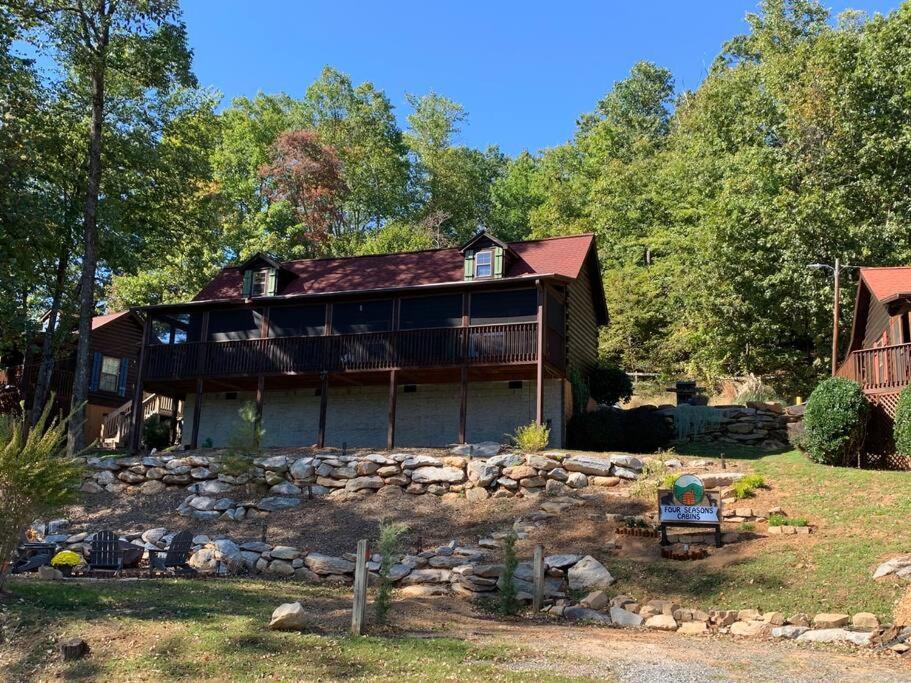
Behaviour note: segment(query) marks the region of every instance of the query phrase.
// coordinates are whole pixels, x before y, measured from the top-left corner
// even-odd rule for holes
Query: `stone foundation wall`
[[[399,386],[397,400],[396,445],[402,447],[441,447],[457,442],[460,407],[460,389],[458,384],[417,384],[412,392]],[[382,386],[340,387],[330,386],[327,404],[326,445],[339,448],[344,444],[351,448],[377,448],[385,445],[387,436],[388,387]],[[534,381],[525,380],[520,388],[509,389],[509,382],[469,382],[466,438],[469,442],[502,441],[518,427],[533,421],[535,416]],[[312,388],[292,391],[265,391],[263,405],[264,447],[309,446],[317,442],[320,398]],[[236,398],[228,399],[225,393],[205,393],[200,422],[199,445],[209,442],[215,447],[226,446],[238,421],[237,413],[244,403],[255,399],[253,392],[237,392]],[[564,380],[549,379],[545,381],[544,413],[551,426],[551,448],[563,447]],[[192,424],[195,396],[190,395],[185,402],[185,425]],[[188,443],[191,435],[188,426],[184,431],[184,443]]]

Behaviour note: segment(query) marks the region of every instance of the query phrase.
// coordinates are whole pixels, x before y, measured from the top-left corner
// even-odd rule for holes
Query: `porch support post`
[[[257,379],[256,400],[255,408],[256,412],[256,422],[257,428],[261,428],[262,422],[263,403],[264,393],[264,386],[265,378],[263,375],[259,375]]]
[[[537,351],[536,374],[536,389],[535,396],[536,400],[535,415],[535,422],[539,425],[544,424],[544,356],[545,350],[544,317],[545,293],[541,281],[536,281],[537,297]]]
[[[460,410],[458,443],[463,444],[466,442],[467,407],[468,371],[469,339],[470,292],[464,292],[462,302],[462,333],[463,335],[461,352],[462,356],[462,363],[460,375]]]
[[[138,363],[136,383],[132,400],[131,413],[131,425],[129,441],[129,452],[134,453],[138,452],[141,442],[141,431],[143,423],[142,412],[144,385],[144,376],[146,352],[151,326],[151,315],[147,314],[144,321],[142,338]]]
[[[202,377],[197,377],[195,398],[190,447],[192,449],[198,448],[199,431],[203,396],[204,383]]]
[[[389,381],[388,414],[387,443],[387,449],[394,449],[395,439],[396,413],[397,389],[397,369],[390,370]]]
[[[324,371],[321,375],[320,408],[319,413],[319,421],[317,447],[324,448],[325,444],[325,434],[328,392],[328,373]]]

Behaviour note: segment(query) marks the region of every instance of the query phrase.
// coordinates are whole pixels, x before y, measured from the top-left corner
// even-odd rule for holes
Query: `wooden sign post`
[[[363,636],[366,615],[367,593],[367,539],[358,540],[354,581],[354,591],[352,621],[351,631],[353,636]]]
[[[722,518],[720,490],[706,490],[701,480],[694,475],[686,474],[676,478],[672,489],[658,489],[658,504],[662,546],[670,545],[667,533],[667,527],[709,527],[714,530],[716,547],[722,547],[721,522]]]
[[[543,608],[545,581],[545,569],[543,545],[537,544],[534,549],[533,572],[534,585],[533,606],[533,611],[538,612]]]

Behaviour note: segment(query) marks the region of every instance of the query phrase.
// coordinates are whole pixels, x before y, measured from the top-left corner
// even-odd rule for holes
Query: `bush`
[[[894,422],[893,433],[896,451],[901,455],[907,456],[911,456],[911,384],[902,390],[898,400]]]
[[[407,526],[401,523],[389,523],[383,522],[380,527],[378,543],[379,553],[381,557],[379,572],[379,580],[375,605],[376,621],[381,624],[385,623],[392,600],[392,591],[393,583],[390,577],[391,568],[395,563],[400,552],[400,537],[407,531]]]
[[[567,435],[568,447],[583,450],[602,451],[617,450],[636,453],[651,453],[669,447],[674,435],[662,414],[652,407],[644,406],[632,409],[609,408],[573,416],[567,426]]]
[[[499,608],[501,613],[505,615],[515,615],[519,609],[519,602],[517,596],[517,591],[514,581],[515,574],[518,564],[515,546],[518,539],[515,528],[511,528],[502,541],[503,555],[503,571],[499,580]]]
[[[59,567],[63,566],[70,567],[74,567],[82,564],[82,558],[76,553],[72,551],[62,551],[53,556],[51,563],[52,567]]]
[[[858,455],[863,444],[869,412],[869,404],[859,385],[848,379],[835,377],[825,380],[818,385],[808,399],[804,416],[805,434],[800,442],[810,458],[815,462],[832,465],[847,465]]]
[[[763,382],[762,378],[750,374],[746,381],[739,388],[733,401],[738,404],[745,404],[751,402],[755,402],[759,403],[775,401],[777,399],[776,392],[768,385]]]
[[[160,415],[154,414],[145,421],[143,427],[143,441],[148,448],[153,449],[162,450],[171,445],[171,432],[169,424],[161,420]]]
[[[516,429],[512,439],[517,449],[525,453],[531,453],[544,450],[548,446],[550,435],[550,431],[548,427],[533,422]]]
[[[733,483],[732,487],[736,499],[742,499],[753,496],[756,489],[765,487],[764,478],[760,475],[754,474],[750,474]]]
[[[75,499],[82,479],[83,466],[77,459],[65,456],[67,418],[59,422],[49,420],[54,401],[53,395],[36,424],[26,433],[24,421],[18,421],[11,425],[7,422],[8,435],[0,447],[0,592],[10,566],[13,553],[32,521],[52,513]]]
[[[601,363],[591,370],[588,375],[587,384],[590,396],[599,403],[610,405],[627,401],[631,398],[633,389],[631,380],[627,374],[617,366]]]
[[[239,422],[235,426],[228,440],[228,447],[222,462],[224,472],[231,476],[239,476],[249,470],[253,461],[261,452],[261,443],[264,432],[257,419],[255,405],[251,402],[246,402],[238,411]]]

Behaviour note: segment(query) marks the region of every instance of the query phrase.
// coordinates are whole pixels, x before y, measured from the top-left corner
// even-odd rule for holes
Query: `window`
[[[262,322],[262,315],[259,310],[249,309],[214,311],[210,314],[209,325],[209,341],[227,341],[251,339],[259,339]]]
[[[357,303],[341,303],[333,305],[332,320],[333,331],[337,334],[378,332],[388,331],[391,325],[392,311],[392,300],[375,300]]]
[[[325,306],[295,306],[293,307],[272,307],[270,313],[270,337],[315,336],[322,335],[325,327]]]
[[[478,251],[475,257],[475,277],[480,278],[491,277],[493,273],[492,260],[492,252],[489,250]]]
[[[470,306],[471,320],[471,325],[479,325],[505,323],[532,322],[536,320],[537,314],[537,292],[533,289],[511,290],[499,292],[472,293]]]
[[[462,305],[462,295],[455,295],[409,298],[401,299],[399,317],[399,329],[404,330],[457,326],[461,325]]]
[[[121,366],[121,359],[103,355],[98,385],[98,390],[104,392],[117,393],[119,389],[120,374]]]
[[[252,275],[250,296],[265,296],[268,292],[268,270],[260,270],[258,271],[253,271]]]

